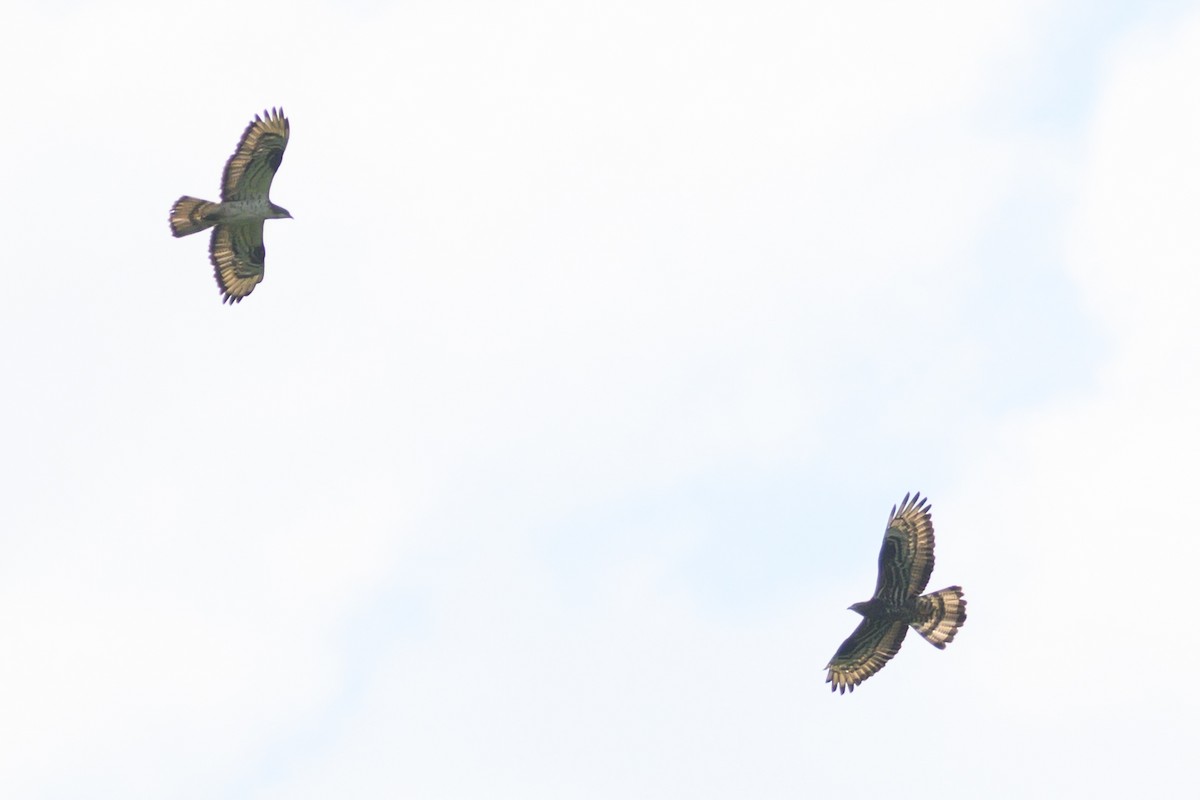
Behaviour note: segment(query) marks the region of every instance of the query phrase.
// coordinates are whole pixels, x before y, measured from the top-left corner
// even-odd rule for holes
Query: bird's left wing
[[[882,599],[893,605],[901,605],[906,599],[920,594],[928,583],[934,564],[934,534],[928,499],[922,497],[918,493],[911,498],[907,493],[899,508],[893,507],[879,556],[878,577],[874,597]]]
[[[907,626],[904,622],[865,618],[839,648],[827,666],[828,671],[827,682],[832,683],[831,690],[843,693],[848,689],[852,692],[856,686],[880,670],[898,651],[905,637]]]
[[[214,267],[214,275],[223,295],[223,302],[233,303],[250,294],[258,283],[263,280],[265,268],[265,248],[263,244],[263,220],[221,225],[215,226],[210,243],[210,259]]]
[[[235,151],[226,164],[223,176],[221,191],[222,201],[257,199],[266,199],[274,176],[279,167],[289,138],[290,128],[288,121],[281,110],[270,109],[261,118],[258,114],[245,130]]]

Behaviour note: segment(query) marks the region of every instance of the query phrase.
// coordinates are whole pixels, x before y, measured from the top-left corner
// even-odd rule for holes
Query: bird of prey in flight
[[[907,493],[898,510],[894,505],[888,522],[878,564],[878,576],[874,595],[870,600],[853,604],[850,608],[863,616],[863,620],[839,648],[827,666],[830,689],[844,694],[880,670],[898,651],[910,626],[935,647],[943,650],[966,619],[966,604],[961,587],[955,586],[922,595],[934,567],[934,535],[929,503],[918,494],[910,499]]]
[[[181,197],[170,210],[170,227],[174,236],[181,237],[213,227],[209,253],[216,279],[225,303],[239,302],[251,293],[264,276],[265,249],[263,243],[263,226],[266,219],[292,218],[288,211],[270,201],[269,192],[272,180],[280,165],[289,137],[289,123],[281,109],[271,109],[253,120],[245,130],[235,151],[225,165],[221,188],[221,202],[214,203],[188,196]]]

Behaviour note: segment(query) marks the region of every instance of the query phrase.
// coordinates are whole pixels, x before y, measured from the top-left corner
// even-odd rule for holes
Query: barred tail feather
[[[213,213],[217,208],[217,204],[184,195],[171,207],[170,218],[170,226],[174,237],[181,237],[202,231],[214,225],[218,221]]]
[[[953,586],[917,598],[917,613],[910,625],[930,643],[940,649],[944,649],[947,643],[951,642],[966,619],[966,604],[961,587]]]

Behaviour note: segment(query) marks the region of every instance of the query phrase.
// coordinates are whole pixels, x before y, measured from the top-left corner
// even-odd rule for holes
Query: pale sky
[[[0,749],[0,793],[7,798],[314,800],[322,798],[967,798],[1180,796],[1194,790],[1200,707],[1195,626],[1200,430],[1200,6],[1189,3],[450,2],[57,4],[7,8],[0,38],[5,289],[0,298]],[[887,512],[910,490],[930,496],[939,550],[930,589],[963,585],[970,619],[943,653],[911,634],[899,656],[851,695],[830,695],[823,666],[860,619],[846,607],[870,595]],[[166,212],[182,193],[217,200],[221,170],[248,121],[272,105],[286,109],[293,133],[271,196],[296,218],[266,223],[266,280],[239,306],[221,305],[203,235],[172,239]]]

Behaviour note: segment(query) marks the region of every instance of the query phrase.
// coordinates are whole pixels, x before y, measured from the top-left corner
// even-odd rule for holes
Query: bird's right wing
[[[885,621],[865,618],[839,648],[827,666],[828,671],[827,682],[832,683],[831,690],[843,693],[848,689],[852,692],[856,686],[880,670],[898,651],[904,639],[908,627],[903,621]]]
[[[221,191],[221,201],[254,200],[266,200],[273,178],[280,165],[290,134],[290,125],[281,110],[272,109],[264,113],[264,117],[256,116],[246,129],[234,153],[228,160],[224,170]]]

